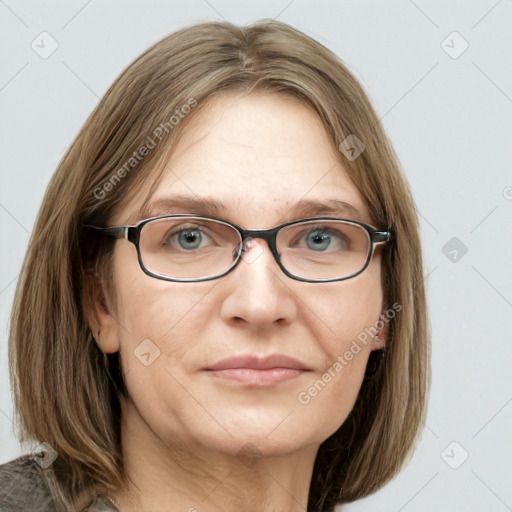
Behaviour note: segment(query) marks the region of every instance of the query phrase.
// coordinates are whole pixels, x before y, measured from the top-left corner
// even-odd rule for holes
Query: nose
[[[297,314],[297,305],[296,298],[287,281],[293,281],[284,274],[275,260],[268,244],[264,239],[248,238],[245,242],[242,256],[236,267],[224,278],[229,289],[221,308],[221,315],[228,322],[244,323],[254,329],[270,326],[277,323],[285,325],[293,322]]]

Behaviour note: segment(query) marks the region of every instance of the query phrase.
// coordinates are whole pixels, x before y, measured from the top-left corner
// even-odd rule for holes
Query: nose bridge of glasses
[[[254,239],[262,239],[266,241],[268,246],[274,255],[276,251],[275,244],[275,236],[277,231],[277,227],[272,229],[264,230],[265,229],[247,230],[242,230],[242,243],[244,248],[248,241]]]

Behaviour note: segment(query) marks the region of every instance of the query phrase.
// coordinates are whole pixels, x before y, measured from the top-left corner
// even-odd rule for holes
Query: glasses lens
[[[193,217],[174,217],[158,219],[151,221],[144,225],[141,231],[139,244],[142,262],[146,269],[153,273],[168,277],[180,279],[196,279],[212,277],[226,272],[234,263],[236,259],[236,249],[242,241],[238,231],[223,222]]]
[[[371,247],[370,235],[362,226],[344,221],[327,221],[319,220],[290,225],[280,230],[277,240],[277,246],[283,266],[292,274],[307,279],[333,279],[351,276],[361,271],[365,266]]]

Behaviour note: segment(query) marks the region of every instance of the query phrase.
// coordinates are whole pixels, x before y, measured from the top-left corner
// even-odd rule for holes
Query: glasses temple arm
[[[117,239],[124,238],[128,238],[128,227],[122,227],[124,226],[119,227],[115,226],[116,227],[99,227],[90,225],[86,225],[86,227],[107,236]]]
[[[387,231],[374,231],[372,235],[372,241],[375,243],[383,243],[387,242],[391,240],[391,233]]]

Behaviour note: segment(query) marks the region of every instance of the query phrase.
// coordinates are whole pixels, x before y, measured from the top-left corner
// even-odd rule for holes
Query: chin
[[[340,426],[325,425],[320,430],[318,423],[300,417],[295,413],[289,410],[283,411],[279,414],[265,414],[261,409],[252,413],[244,411],[243,415],[236,415],[224,414],[221,426],[213,420],[207,424],[203,423],[201,429],[193,433],[193,437],[202,445],[210,449],[234,456],[240,456],[247,452],[249,457],[253,450],[259,457],[266,457],[286,455],[312,445],[317,446]],[[307,429],[308,425],[312,426],[316,424],[315,429]],[[293,415],[297,416],[292,420]]]

